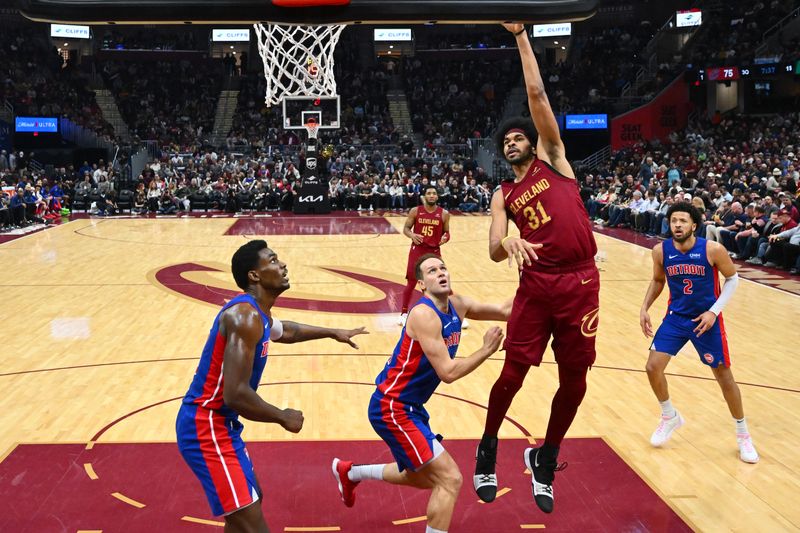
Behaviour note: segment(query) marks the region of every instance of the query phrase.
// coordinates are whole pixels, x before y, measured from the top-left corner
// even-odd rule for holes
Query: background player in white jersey
[[[455,359],[461,333],[461,324],[465,317],[481,320],[506,321],[511,311],[511,299],[503,304],[482,303],[461,295],[451,295],[450,276],[443,261],[436,254],[427,254],[418,259],[415,267],[416,277],[424,296],[411,310],[408,319],[392,356],[376,380],[377,387],[370,401],[369,416],[372,426],[390,448],[396,463],[355,465],[351,462],[334,459],[332,467],[345,505],[352,506],[355,500],[355,487],[362,479],[380,480],[393,484],[410,486],[431,491],[427,509],[427,533],[439,533],[447,531],[462,482],[462,476],[456,463],[443,447],[428,425],[429,417],[424,406],[441,381],[450,383],[469,374],[499,348],[503,336],[499,327],[491,327],[484,336],[482,347],[468,357]]]
[[[688,341],[692,342],[702,362],[710,366],[734,419],[740,460],[755,464],[759,459],[746,424],[740,391],[731,371],[722,311],[738,285],[738,274],[725,248],[718,243],[695,237],[694,233],[701,221],[701,215],[694,206],[685,202],[672,204],[667,214],[673,238],[653,247],[653,277],[648,288],[640,314],[640,325],[645,336],[652,337],[653,333],[648,309],[661,293],[665,284],[669,284],[670,300],[667,313],[653,340],[646,367],[651,386],[661,405],[662,418],[651,438],[651,445],[658,447],[666,443],[674,431],[684,424],[684,418],[671,404],[665,370],[670,361]],[[724,286],[720,292],[718,272],[726,278]]]

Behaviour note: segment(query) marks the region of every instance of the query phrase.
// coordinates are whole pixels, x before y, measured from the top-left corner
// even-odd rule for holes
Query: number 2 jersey
[[[672,238],[662,242],[663,260],[663,265],[670,294],[668,313],[673,313],[687,317],[694,318],[711,308],[718,298],[720,291],[719,277],[717,269],[709,263],[707,255],[707,239],[697,238],[694,246],[686,253],[682,253],[675,248]]]
[[[525,176],[518,182],[510,180],[501,182],[501,188],[507,213],[519,229],[521,238],[529,242],[544,245],[537,252],[539,259],[525,268],[532,271],[566,267],[594,260],[597,248],[588,218],[588,214],[580,197],[576,180],[561,175],[551,166],[535,157]]]

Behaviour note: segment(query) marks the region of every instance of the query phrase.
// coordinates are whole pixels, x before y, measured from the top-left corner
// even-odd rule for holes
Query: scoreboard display
[[[733,66],[711,67],[698,70],[696,80],[702,82],[706,81],[715,82],[724,82],[750,78],[766,78],[775,77],[783,75],[800,75],[800,61],[789,63],[770,63],[756,64],[745,66]]]
[[[706,69],[706,79],[709,81],[729,81],[738,80],[740,77],[740,71],[738,67],[728,66],[723,67],[714,67]]]

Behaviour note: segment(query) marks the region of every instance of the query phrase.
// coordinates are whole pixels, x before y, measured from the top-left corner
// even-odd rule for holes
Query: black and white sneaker
[[[554,504],[553,488],[552,486],[556,472],[565,469],[568,463],[557,464],[556,456],[550,456],[540,453],[542,448],[527,448],[524,452],[524,462],[527,468],[531,471],[532,479],[532,491],[533,497],[538,507],[545,513],[552,513]]]
[[[489,503],[494,501],[496,497],[498,483],[495,471],[498,439],[496,437],[492,438],[483,437],[477,448],[476,455],[476,466],[475,473],[473,477],[473,483],[476,493],[483,502]]]

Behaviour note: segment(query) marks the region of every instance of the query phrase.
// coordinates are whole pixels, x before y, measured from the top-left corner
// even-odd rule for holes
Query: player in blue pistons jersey
[[[201,483],[214,515],[225,515],[225,531],[268,532],[261,508],[262,492],[241,434],[243,429],[239,416],[250,420],[279,424],[290,432],[297,433],[302,429],[304,419],[301,411],[288,408],[282,409],[267,402],[256,392],[267,361],[270,342],[292,343],[329,337],[357,348],[351,337],[365,333],[364,328],[348,330],[317,327],[289,321],[279,321],[272,314],[272,308],[277,298],[289,288],[288,269],[264,240],[252,240],[238,249],[232,259],[232,273],[237,284],[244,292],[230,300],[219,312],[215,318],[192,382],[181,404],[176,421],[177,442],[181,455]]]
[[[700,212],[689,203],[681,202],[672,205],[666,214],[673,237],[653,247],[653,275],[640,314],[640,325],[645,336],[654,337],[648,310],[667,284],[670,294],[667,312],[652,341],[646,369],[651,386],[661,405],[662,415],[659,425],[651,437],[651,444],[656,447],[664,446],[675,430],[684,425],[684,417],[672,406],[665,374],[668,363],[690,340],[702,361],[711,368],[735,422],[740,460],[755,464],[759,459],[746,423],[740,390],[733,377],[722,312],[739,282],[736,268],[724,247],[718,243],[695,237],[694,233],[701,222]],[[725,277],[725,285],[720,289],[719,273]]]
[[[492,327],[485,333],[482,347],[468,357],[455,358],[460,341],[463,319],[506,321],[511,311],[511,298],[503,304],[484,303],[459,295],[451,295],[449,274],[442,259],[434,254],[424,254],[415,263],[415,276],[424,295],[412,309],[391,357],[376,379],[376,388],[369,402],[368,417],[373,428],[389,448],[396,462],[385,464],[354,464],[350,461],[333,460],[332,468],[343,502],[349,507],[355,503],[355,488],[362,480],[376,480],[431,491],[427,509],[427,533],[447,532],[463,477],[457,465],[431,429],[425,404],[442,381],[450,383],[470,373],[499,348],[503,336],[499,327]]]

